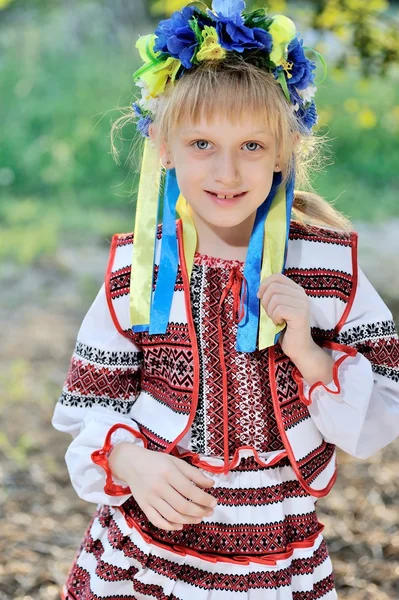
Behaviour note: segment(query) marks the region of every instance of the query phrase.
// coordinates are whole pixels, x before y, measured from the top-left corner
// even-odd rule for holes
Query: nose
[[[240,182],[240,176],[238,167],[237,160],[233,153],[227,152],[221,154],[215,162],[215,170],[214,175],[215,181],[220,183],[223,188],[229,188],[236,187]]]

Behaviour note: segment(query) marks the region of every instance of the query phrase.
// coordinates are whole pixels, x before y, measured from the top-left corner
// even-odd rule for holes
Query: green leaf
[[[273,19],[267,16],[267,9],[263,8],[255,10],[248,14],[244,15],[244,22],[245,26],[252,28],[254,27],[258,27],[263,29],[268,30],[273,20]]]
[[[314,53],[319,59],[322,65],[323,69],[323,73],[324,75],[322,80],[316,83],[316,85],[320,85],[326,79],[328,70],[327,65],[327,64],[324,58],[320,53],[313,49],[309,47],[305,46],[303,46],[303,50],[309,51]]]
[[[278,74],[278,80],[281,86],[288,101],[291,102],[290,96],[287,83],[285,76],[284,71],[279,71]]]

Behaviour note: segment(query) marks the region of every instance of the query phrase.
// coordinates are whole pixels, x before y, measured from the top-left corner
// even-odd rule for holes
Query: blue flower
[[[303,105],[297,113],[298,118],[300,119],[307,129],[311,130],[314,125],[318,122],[318,116],[315,103],[313,99],[309,106],[306,109]]]
[[[192,68],[192,59],[199,44],[195,34],[189,23],[193,16],[197,18],[200,26],[205,24],[210,25],[214,22],[195,7],[187,6],[180,11],[175,11],[169,19],[160,21],[155,32],[156,37],[154,47],[155,52],[159,51],[180,60],[183,66],[187,69]]]
[[[244,9],[246,5],[244,0],[213,0],[212,7],[213,11],[218,14],[228,18],[232,17],[236,17],[241,14]]]
[[[270,53],[272,46],[272,36],[265,30],[258,27],[248,27],[244,24],[244,20],[241,13],[245,6],[244,0],[214,0],[212,5],[213,11],[217,13],[216,17],[212,12],[208,11],[208,15],[212,15],[216,23],[216,28],[221,47],[229,51],[243,52],[244,50],[257,49],[262,49],[266,52]]]
[[[314,82],[314,75],[313,71],[316,67],[315,63],[311,61],[305,56],[303,48],[303,39],[294,38],[288,45],[288,54],[287,61],[293,63],[293,68],[289,71],[291,78],[287,79],[288,86],[294,86],[298,89],[304,89]]]
[[[152,122],[152,119],[148,116],[144,117],[142,117],[137,123],[137,129],[143,136],[150,137],[149,134],[149,127]]]
[[[237,22],[222,16],[217,19],[216,29],[218,34],[220,45],[227,50],[232,51],[241,52],[252,49],[261,49],[269,54],[272,47],[272,37],[266,30],[257,27],[251,28]]]
[[[138,120],[136,124],[137,130],[144,136],[149,137],[149,127],[152,122],[150,115],[145,116],[142,109],[138,103],[133,103],[132,106],[135,116]]]
[[[133,112],[134,110],[135,117],[141,117],[143,114],[143,112],[139,104],[135,102],[135,103],[132,104]]]

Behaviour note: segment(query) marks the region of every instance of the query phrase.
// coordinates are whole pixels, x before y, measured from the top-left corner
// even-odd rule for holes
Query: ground
[[[100,244],[94,240],[86,240],[87,245],[72,249],[69,244],[61,245],[53,258],[45,258],[26,268],[9,263],[2,266],[0,284],[4,297],[0,310],[2,341],[0,348],[0,417],[3,425],[0,434],[0,505],[1,525],[0,548],[0,600],[50,600],[59,598],[59,591],[95,506],[80,500],[71,486],[64,461],[65,452],[70,440],[68,436],[53,429],[50,423],[54,407],[64,380],[80,322],[98,290],[104,275],[109,239]],[[318,501],[319,519],[325,526],[324,534],[329,547],[335,571],[339,597],[354,600],[383,600],[399,598],[399,537],[397,513],[399,494],[398,464],[399,460],[399,440],[370,459],[362,462],[338,451],[339,472],[337,481],[329,496]]]

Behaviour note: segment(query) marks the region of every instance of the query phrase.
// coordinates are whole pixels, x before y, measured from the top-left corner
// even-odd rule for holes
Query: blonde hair
[[[270,131],[276,141],[280,156],[279,163],[282,173],[282,184],[286,182],[294,168],[296,187],[304,188],[308,191],[295,190],[292,217],[303,225],[325,226],[347,232],[353,230],[353,226],[347,217],[314,191],[311,182],[312,175],[323,168],[325,159],[322,153],[327,141],[325,136],[316,135],[306,130],[296,115],[292,105],[287,102],[280,86],[271,73],[259,67],[254,52],[253,59],[235,54],[228,54],[225,59],[205,61],[191,70],[186,71],[180,79],[166,86],[164,94],[160,97],[153,126],[156,147],[160,153],[161,145],[167,146],[176,127],[183,122],[189,122],[196,125],[203,116],[210,122],[222,109],[224,115],[233,122],[237,121],[244,112],[252,114],[263,115]],[[114,158],[118,159],[118,154],[114,142],[115,136],[126,122],[135,119],[131,113],[118,118],[113,124],[111,131],[111,147]]]

